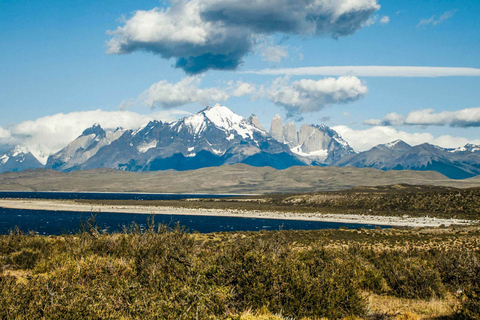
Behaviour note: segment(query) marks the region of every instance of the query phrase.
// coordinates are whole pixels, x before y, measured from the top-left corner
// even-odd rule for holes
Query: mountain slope
[[[69,158],[64,156],[60,159],[67,159],[61,165],[56,167],[52,165],[59,156],[52,157],[49,168],[58,168],[62,170],[80,170],[100,168],[104,167],[132,171],[151,171],[172,169],[179,170],[190,170],[204,167],[245,162],[260,166],[271,166],[277,168],[284,168],[290,166],[304,164],[292,154],[287,146],[275,140],[265,131],[260,127],[257,117],[244,118],[236,114],[226,107],[217,104],[193,115],[171,123],[159,121],[153,121],[138,130],[129,130],[124,132],[121,137],[98,148],[84,147],[79,141],[96,141],[103,133],[97,133],[95,137],[87,131],[77,139],[77,143],[62,150],[58,154],[67,155],[73,154],[68,149],[75,150],[76,157]],[[89,150],[95,150],[94,154],[83,155]]]
[[[298,132],[295,124],[291,122],[287,123],[283,126],[281,117],[277,114],[272,121],[270,133],[277,141],[287,144],[292,152],[300,159],[307,164],[328,165],[347,155],[355,153],[353,149],[348,144],[337,132],[324,125],[302,125]]]
[[[96,124],[90,128],[86,129],[78,138],[73,141],[66,147],[48,158],[46,168],[51,169],[67,171],[74,169],[75,167],[84,163],[93,156],[103,147],[110,144],[124,134],[124,130],[120,128],[112,132],[112,131],[106,132],[100,125]]]
[[[14,171],[12,172],[22,171],[28,169],[43,168],[44,166],[27,150],[18,146],[12,150],[0,156],[0,172]]]
[[[439,172],[452,179],[463,179],[475,176],[480,174],[480,154],[475,146],[468,145],[464,147],[456,149],[446,149],[426,143],[412,147],[402,141],[398,140],[391,143],[379,145],[367,151],[352,155],[348,155],[332,164],[338,166],[351,166],[360,168],[369,167],[385,170],[417,170],[422,171],[431,170]]]

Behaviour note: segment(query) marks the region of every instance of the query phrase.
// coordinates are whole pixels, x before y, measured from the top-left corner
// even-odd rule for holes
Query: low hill
[[[282,170],[277,170],[270,167],[254,167],[243,164],[217,166],[188,171],[129,172],[106,169],[98,169],[65,173],[52,170],[39,169],[20,172],[9,172],[0,174],[0,190],[35,191],[59,191],[124,192],[181,193],[224,193],[228,194],[243,193],[292,193],[337,190],[343,190],[358,186],[374,186],[400,184],[445,186],[463,188],[480,186],[480,179],[452,180],[437,172],[431,171],[423,171],[397,170],[385,171],[369,168],[339,167],[313,167],[297,166]]]

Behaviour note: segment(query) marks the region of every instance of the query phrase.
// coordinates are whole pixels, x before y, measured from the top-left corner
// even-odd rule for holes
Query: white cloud
[[[439,77],[462,76],[480,76],[480,69],[476,68],[439,67],[396,66],[325,66],[321,67],[309,67],[295,68],[273,69],[253,70],[242,72],[243,73],[265,75],[285,75],[308,76],[336,76],[351,75],[365,77]]]
[[[358,78],[350,76],[336,78],[328,78],[317,80],[302,79],[289,84],[289,77],[275,79],[271,87],[266,89],[262,88],[259,93],[259,98],[267,98],[277,105],[284,107],[288,112],[291,117],[302,113],[319,111],[328,105],[337,104],[342,104],[355,101],[365,96],[368,90],[367,86],[362,83]]]
[[[276,45],[271,37],[265,37],[258,42],[256,49],[257,53],[261,56],[262,60],[270,62],[280,63],[282,59],[289,57],[288,46],[284,46]]]
[[[5,129],[0,126],[0,139],[2,139],[9,138],[10,136],[10,131],[6,129]]]
[[[164,80],[154,84],[140,96],[140,100],[146,105],[152,108],[160,107],[159,108],[169,109],[178,107],[192,103],[198,103],[202,105],[207,105],[214,102],[226,101],[231,95],[223,89],[213,88],[200,89],[199,87],[202,79],[198,76],[184,78],[176,84],[169,83]]]
[[[400,139],[411,145],[418,145],[424,143],[429,143],[447,148],[451,148],[463,146],[468,143],[480,144],[480,139],[471,140],[461,137],[455,137],[448,135],[443,135],[439,137],[435,137],[429,133],[410,133],[403,131],[397,130],[391,127],[379,126],[363,130],[357,130],[350,128],[347,126],[336,126],[331,128],[335,130],[350,144],[350,146],[355,150],[359,152],[368,150],[377,145],[394,141]]]
[[[254,94],[257,89],[255,85],[248,83],[240,81],[238,81],[230,88],[231,94],[231,95],[237,97]]]
[[[145,105],[153,109],[156,108],[168,109],[177,108],[189,104],[196,103],[205,106],[211,104],[225,101],[233,96],[237,97],[252,94],[256,89],[254,85],[240,81],[234,82],[230,82],[223,88],[212,87],[210,88],[200,88],[203,76],[189,76],[176,83],[170,83],[165,80],[160,81],[154,84],[148,89],[143,92],[137,99],[130,99],[123,101],[119,107],[122,111],[134,105]]]
[[[380,19],[380,23],[383,24],[388,24],[390,21],[390,17],[388,16],[384,16]]]
[[[480,127],[480,108],[467,108],[462,110],[450,111],[443,111],[436,114],[434,109],[428,109],[418,110],[410,112],[406,115],[402,115],[395,113],[388,114],[382,119],[367,119],[364,123],[368,125],[399,126],[410,126],[414,125],[419,126],[443,126],[447,125],[453,127],[461,127],[465,128],[470,127]]]
[[[76,138],[87,128],[96,123],[100,124],[105,129],[113,130],[119,127],[126,129],[133,129],[145,124],[154,119],[165,120],[174,120],[174,115],[178,113],[182,114],[186,113],[182,111],[168,112],[161,112],[149,115],[143,115],[128,111],[108,111],[97,110],[93,111],[74,112],[65,114],[61,113],[50,116],[43,117],[32,121],[26,121],[19,124],[12,128],[11,135],[16,138],[16,143],[20,144],[25,147],[40,161],[45,163],[49,155],[53,154],[61,149]]]
[[[376,0],[308,0],[302,1],[280,0],[253,0],[249,1],[227,0],[171,0],[171,6],[165,9],[156,8],[149,11],[137,10],[130,19],[124,19],[123,24],[115,30],[106,32],[112,36],[107,45],[107,54],[125,54],[142,50],[152,52],[166,59],[176,58],[175,66],[190,74],[197,74],[210,69],[232,70],[237,68],[242,62],[244,57],[253,50],[256,36],[265,36],[277,34],[298,35],[330,36],[334,38],[351,35],[363,27],[364,23],[380,8]],[[274,48],[277,60],[282,53],[281,48]]]
[[[417,28],[418,27],[429,25],[435,26],[453,17],[457,10],[456,9],[454,10],[448,11],[444,13],[439,17],[438,18],[434,15],[427,19],[423,19],[417,24]]]

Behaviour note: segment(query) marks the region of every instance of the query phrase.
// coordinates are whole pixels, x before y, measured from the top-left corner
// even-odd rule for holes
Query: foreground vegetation
[[[421,317],[444,319],[480,319],[480,227],[424,229],[331,230],[311,231],[273,231],[203,234],[188,233],[178,226],[172,228],[152,223],[146,231],[133,226],[115,234],[101,234],[90,221],[80,234],[48,237],[14,231],[0,239],[0,318],[8,319],[279,319],[363,318],[368,319],[417,319]]]

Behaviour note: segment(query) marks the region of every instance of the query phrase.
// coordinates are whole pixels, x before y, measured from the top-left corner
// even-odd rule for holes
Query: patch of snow
[[[386,143],[385,145],[386,147],[391,149],[395,147],[398,143],[402,142],[402,141],[398,139],[399,140],[392,141],[394,142]]]
[[[480,150],[480,146],[471,144],[467,144],[467,145],[457,148],[453,149],[449,149],[448,151],[453,153],[458,152],[464,152],[469,151],[473,153],[474,152],[479,152]]]
[[[17,157],[18,155],[27,153],[29,152],[27,148],[19,145],[17,145],[14,150],[11,156],[13,157]]]
[[[196,153],[191,153],[186,156],[187,157],[195,157],[196,155]]]
[[[190,152],[194,150],[194,147],[189,147],[188,150]]]
[[[467,149],[464,145],[463,147],[461,147],[454,149],[449,150],[449,152],[453,153],[458,152],[462,152],[467,151]]]
[[[298,146],[290,149],[294,153],[303,157],[305,157],[321,161],[324,161],[328,156],[328,150],[321,150],[315,151],[308,153],[304,152],[301,150],[301,146]]]
[[[334,141],[336,141],[341,145],[344,147],[348,147],[349,146],[347,142],[342,138],[338,136],[335,136],[332,138],[336,140]]]
[[[223,155],[224,153],[225,152],[221,150],[217,150],[212,148],[213,153],[215,153],[217,155]]]
[[[6,154],[1,157],[0,158],[0,162],[1,164],[5,164],[9,159],[9,158]]]
[[[226,107],[219,104],[216,104],[215,106],[204,111],[205,116],[213,123],[219,128],[222,128],[227,130],[231,130],[234,124],[238,124],[244,120],[245,118],[236,114],[232,111]]]
[[[139,132],[146,128],[146,127],[148,124],[148,123],[138,128],[137,130],[133,131],[132,136],[132,137],[136,136]]]
[[[234,139],[234,135],[232,132],[226,139],[229,141]]]
[[[193,135],[197,136],[206,129],[206,124],[205,117],[202,113],[198,113],[186,118],[183,120],[186,126],[189,127],[190,131]]]
[[[149,143],[144,143],[139,146],[138,146],[137,150],[141,153],[145,153],[149,150],[156,147],[157,145],[157,141],[154,140]]]
[[[214,107],[209,108],[204,111],[205,116],[217,127],[224,130],[228,132],[235,131],[244,138],[249,138],[253,139],[253,132],[260,132],[264,133],[264,131],[258,128],[252,124],[245,118],[235,113],[228,108],[217,103]],[[234,139],[233,138],[227,139],[229,140]]]

